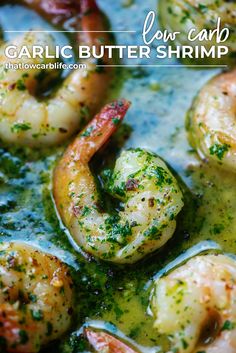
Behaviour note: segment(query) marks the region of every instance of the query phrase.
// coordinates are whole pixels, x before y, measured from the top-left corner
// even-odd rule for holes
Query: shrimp
[[[109,334],[105,332],[94,331],[90,329],[86,329],[84,333],[86,338],[87,338],[92,347],[99,353],[138,353],[118,339]]]
[[[78,13],[80,12],[80,1],[68,0],[43,0],[39,1],[31,0],[19,0],[25,5],[36,11],[42,15],[48,20],[52,22],[54,25],[63,24],[68,20],[78,17]],[[90,9],[96,5],[94,1],[88,0],[86,5],[86,2],[83,2],[83,6],[89,6]]]
[[[235,261],[224,255],[209,255],[198,256],[192,259],[166,276],[155,281],[155,288],[151,300],[151,309],[155,319],[154,327],[162,334],[168,335],[171,341],[172,345],[170,352],[187,353],[220,353],[224,352],[231,353],[236,353],[236,265]]]
[[[214,1],[216,0],[160,0],[159,5],[159,10],[162,27],[170,32],[180,32],[177,36],[175,41],[176,45],[199,46],[204,46],[209,51],[213,46],[217,47],[223,45],[228,48],[228,54],[222,57],[221,59],[217,58],[216,59],[210,58],[211,59],[204,58],[204,64],[216,61],[216,63],[221,62],[225,64],[234,64],[234,55],[236,51],[236,9],[234,1],[220,0]],[[220,28],[229,28],[230,34],[227,39],[225,37],[226,32],[222,33],[222,41],[226,39],[224,42],[217,41],[215,35],[211,40],[207,39],[207,33],[211,30],[216,30],[217,21],[221,21]],[[194,37],[202,31],[204,31],[204,37],[200,38],[203,40],[196,39],[195,41],[190,41],[188,34],[190,30],[194,30]]]
[[[88,164],[93,156],[116,130],[119,123],[123,118],[130,104],[124,100],[119,100],[105,106],[102,110],[68,148],[55,169],[53,180],[53,191],[55,202],[58,212],[74,239],[84,251],[102,259],[119,263],[133,263],[162,246],[169,240],[175,231],[177,215],[183,206],[182,195],[176,180],[162,160],[153,153],[140,149],[130,149],[122,152],[117,160],[113,171],[106,171],[104,189],[114,198],[122,202],[119,212],[106,213],[102,211],[96,184]]]
[[[85,61],[86,68],[72,71],[59,88],[49,97],[38,99],[37,94],[42,76],[47,79],[44,85],[48,88],[50,78],[54,78],[56,70],[39,69],[37,64],[55,64],[55,59],[47,60],[45,50],[41,58],[32,56],[33,46],[40,45],[44,48],[49,47],[51,56],[55,56],[55,46],[51,36],[45,33],[30,32],[18,37],[12,42],[4,43],[0,48],[0,139],[6,143],[11,143],[33,147],[52,146],[63,142],[71,135],[80,129],[82,124],[97,112],[106,97],[108,87],[112,77],[111,68],[104,67],[101,71],[96,67],[96,63],[92,58]],[[81,27],[84,32],[78,34],[77,41],[81,44],[89,46],[95,45],[97,47],[109,43],[110,39],[107,33],[99,33],[105,30],[104,19],[94,0],[80,0],[82,18],[76,20],[76,30]],[[76,4],[72,4],[73,6],[71,11],[68,3],[66,8],[62,8],[66,1],[61,2],[57,1],[50,8],[51,0],[46,0],[42,2],[26,0],[22,3],[29,3],[48,19],[56,18],[56,22],[65,23],[70,13],[75,14]],[[32,58],[22,58],[9,59],[5,54],[5,48],[10,45],[14,45],[19,53],[23,45],[27,46]],[[35,64],[36,68],[27,69],[26,65]],[[108,63],[107,52],[104,56],[104,64]],[[20,64],[23,70],[13,69]]]
[[[188,115],[187,127],[192,145],[197,149],[201,157],[205,157],[211,161],[224,168],[229,170],[236,171],[236,85],[236,70],[229,72],[220,74],[207,83],[198,94]]]
[[[62,334],[66,332],[70,326],[72,317],[73,291],[72,280],[70,276],[68,267],[62,263],[56,257],[46,254],[27,244],[15,242],[9,243],[1,243],[0,248],[0,350],[17,353],[31,353],[38,352],[41,347],[56,339],[60,338]]]

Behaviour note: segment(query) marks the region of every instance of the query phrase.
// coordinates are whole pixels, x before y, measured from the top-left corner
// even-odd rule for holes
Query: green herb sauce
[[[132,105],[125,121],[133,129],[122,128],[116,137],[103,154],[99,154],[94,162],[96,167],[104,158],[108,166],[118,147],[147,148],[163,157],[178,175],[185,191],[185,207],[179,218],[177,230],[172,239],[162,250],[134,266],[119,267],[84,256],[79,249],[73,246],[67,232],[57,218],[51,194],[51,174],[57,160],[65,147],[48,151],[32,151],[28,149],[6,148],[0,147],[0,241],[24,240],[56,255],[71,266],[74,270],[78,306],[76,312],[72,332],[44,352],[71,353],[88,352],[87,343],[80,334],[82,325],[89,322],[97,328],[105,329],[119,336],[126,335],[143,347],[156,347],[168,351],[168,339],[159,335],[152,327],[153,319],[146,314],[152,278],[172,269],[187,258],[203,251],[221,251],[236,254],[236,182],[235,175],[222,171],[218,168],[201,161],[195,152],[190,147],[185,129],[185,116],[197,92],[207,80],[216,74],[219,70],[192,70],[180,66],[176,68],[154,68],[148,67],[128,68],[118,71],[111,97],[124,97],[131,101]],[[126,33],[116,35],[116,43],[124,45],[142,43],[140,32],[147,12],[152,9],[156,10],[157,4],[155,0],[144,1],[140,0],[125,1],[121,0],[115,1],[99,0],[98,2],[106,14],[113,29],[138,30],[136,37]],[[0,19],[3,29],[13,30],[28,29],[34,27],[52,28],[37,15],[18,6],[12,10],[9,4],[0,8]],[[212,150],[220,159],[226,148],[220,149],[216,146]],[[68,43],[68,39],[61,34],[56,40],[64,45]],[[40,312],[31,313],[35,320],[41,320],[43,316]],[[235,323],[225,322],[222,329],[229,330]],[[27,332],[21,332],[22,342],[27,342]],[[31,128],[23,125],[12,127],[18,130]],[[152,59],[141,64],[155,64],[157,59]],[[149,351],[145,348],[139,348],[143,353]],[[123,61],[127,64],[131,63],[128,59]],[[21,83],[17,89],[24,89]],[[53,330],[49,325],[48,334]],[[133,64],[141,62],[132,60]],[[32,296],[31,301],[38,300]],[[200,11],[205,11],[203,6]],[[160,170],[155,171],[160,174]]]

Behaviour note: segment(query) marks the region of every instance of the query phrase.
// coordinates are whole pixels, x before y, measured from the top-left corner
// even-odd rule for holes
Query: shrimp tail
[[[84,14],[88,14],[92,11],[98,11],[98,7],[95,0],[81,0],[80,6],[81,10],[81,13]]]
[[[120,99],[106,105],[94,118],[78,136],[72,144],[67,150],[69,154],[68,157],[70,158],[72,154],[75,156],[75,159],[79,158],[85,162],[88,162],[92,157],[108,140],[114,133],[117,129],[124,117],[126,113],[130,106],[130,102],[124,99]]]
[[[57,25],[62,24],[63,24],[69,19],[73,17],[77,16],[80,11],[80,5],[78,1],[70,0],[47,0],[37,1],[27,0],[23,0],[24,3],[35,10],[42,15],[48,20]]]
[[[83,43],[91,47],[94,45],[99,48],[102,43],[110,43],[111,41],[110,33],[106,33],[105,29],[107,29],[107,25],[105,17],[97,5],[95,0],[81,0],[80,8],[81,18],[80,24],[83,31],[78,33],[78,42]],[[103,63],[108,63],[113,60],[108,58],[107,49],[103,58]]]
[[[111,353],[137,353],[137,351],[135,351],[131,348],[119,340],[112,336],[104,332],[99,332],[93,331],[89,329],[86,329],[84,333],[86,337],[91,345],[96,351],[98,353],[104,353],[102,352]]]
[[[23,0],[23,4],[24,3],[31,8],[39,13],[54,24],[57,25],[65,25],[66,21],[72,18],[76,19],[72,24],[73,27],[77,27],[81,16],[81,29],[84,31],[98,31],[96,30],[104,31],[104,19],[98,6],[97,5],[95,0],[82,0],[78,1],[72,0],[44,0],[40,1],[30,0]],[[92,34],[88,33],[88,38],[90,38]],[[94,32],[94,37],[97,37],[97,33]],[[79,40],[81,40],[81,36],[79,33]]]

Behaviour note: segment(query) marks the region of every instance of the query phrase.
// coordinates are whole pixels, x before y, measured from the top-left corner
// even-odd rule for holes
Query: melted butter
[[[208,79],[216,74],[218,70],[199,70],[184,68],[180,63],[178,68],[124,68],[117,77],[122,77],[122,86],[120,90],[115,89],[112,95],[126,98],[133,103],[125,121],[132,127],[132,133],[125,147],[139,147],[152,150],[165,159],[178,174],[186,189],[186,204],[178,223],[178,228],[171,241],[159,252],[142,261],[134,267],[120,268],[111,265],[93,261],[88,262],[81,253],[76,252],[69,240],[65,229],[58,221],[51,196],[51,173],[57,157],[63,150],[45,151],[41,154],[23,150],[0,150],[0,235],[3,242],[18,239],[32,243],[58,256],[75,269],[75,281],[78,287],[78,306],[75,321],[74,334],[67,336],[59,345],[55,345],[55,352],[66,353],[84,352],[85,348],[80,343],[80,335],[83,325],[94,325],[98,328],[110,330],[107,323],[112,323],[118,329],[115,333],[123,339],[125,335],[130,337],[143,353],[169,350],[166,337],[162,337],[152,328],[153,318],[147,314],[148,302],[153,280],[174,268],[193,256],[204,251],[220,251],[236,254],[236,180],[234,175],[201,161],[189,144],[185,128],[185,117],[193,98]],[[150,9],[156,9],[156,1],[133,0],[128,3],[121,1],[111,2],[100,0],[99,3],[110,20],[112,29],[137,30],[137,34],[117,34],[116,38],[119,45],[141,44],[141,29],[145,16]],[[0,9],[0,20],[3,28],[10,30],[28,29],[34,27],[50,28],[50,26],[27,10],[17,7],[14,13],[14,21],[10,20],[13,13],[8,5]],[[133,64],[156,64],[155,58],[149,61],[131,60]],[[56,40],[68,45],[68,39],[63,36]],[[161,62],[166,64],[177,63],[173,60]],[[121,78],[114,83],[120,87]],[[54,352],[51,347],[46,352]],[[126,59],[125,64],[132,63]]]

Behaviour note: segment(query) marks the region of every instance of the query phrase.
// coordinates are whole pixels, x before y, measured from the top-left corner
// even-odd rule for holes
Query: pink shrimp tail
[[[41,0],[43,1],[35,0],[23,0],[24,3],[34,10],[39,12],[43,16],[54,24],[63,24],[69,19],[73,17],[77,17],[80,13],[80,5],[78,1],[72,0]]]
[[[85,333],[86,337],[91,345],[98,353],[102,352],[113,353],[137,353],[137,352],[119,340],[112,336],[104,332],[98,332],[87,329],[86,328]]]
[[[51,14],[58,16],[65,16],[66,18],[70,18],[76,10],[78,13],[80,8],[78,3],[72,0],[43,0],[41,4],[42,9],[44,9],[46,13]]]
[[[68,149],[69,153],[76,155],[75,159],[79,159],[81,161],[88,162],[92,157],[108,140],[114,133],[117,129],[124,117],[126,113],[130,106],[130,102],[124,99],[120,99],[108,104],[102,109],[79,135]]]
[[[81,13],[84,14],[89,13],[91,11],[98,11],[98,7],[95,0],[81,0],[80,6],[81,10]]]
[[[96,13],[101,17],[100,12],[95,0],[39,0],[23,0],[23,2],[31,8],[37,11],[55,24],[64,24],[68,19],[75,18],[82,16],[82,20],[85,15]]]

